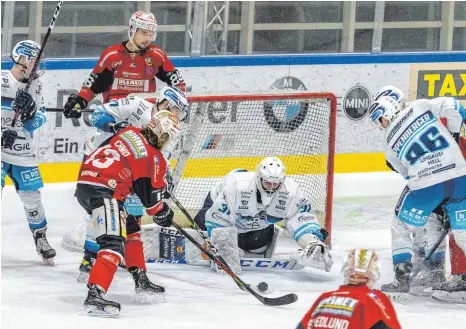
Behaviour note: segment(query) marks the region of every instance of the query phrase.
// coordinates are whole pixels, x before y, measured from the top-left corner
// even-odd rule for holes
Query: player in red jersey
[[[98,94],[103,94],[103,102],[107,103],[113,100],[126,97],[131,93],[142,93],[155,92],[156,88],[155,76],[170,86],[174,86],[185,92],[185,84],[180,72],[176,69],[163,50],[157,46],[150,43],[156,40],[157,28],[157,23],[153,14],[139,10],[132,15],[129,22],[129,40],[125,41],[120,44],[113,45],[104,50],[90,76],[84,83],[78,95],[73,94],[69,96],[68,100],[64,107],[64,114],[66,118],[80,118],[82,109],[86,108],[89,102]]]
[[[127,217],[124,201],[130,195],[134,193],[138,196],[146,209],[147,214],[153,217],[154,222],[163,227],[170,227],[174,213],[163,200],[166,189],[166,180],[167,164],[161,151],[170,140],[177,139],[180,133],[179,122],[175,116],[167,111],[158,111],[151,119],[148,125],[141,129],[130,126],[120,131],[85,158],[81,166],[75,195],[81,205],[92,218],[97,227],[97,242],[100,246],[96,261],[91,270],[88,282],[89,293],[84,303],[87,314],[108,316],[119,314],[121,304],[106,300],[101,296],[107,292],[119,264],[124,264],[133,277],[137,295],[144,299],[165,292],[164,288],[154,284],[147,278],[142,242],[140,238],[140,224],[131,217]]]
[[[320,296],[298,325],[297,329],[339,328],[342,329],[401,329],[393,306],[389,298],[379,290],[372,289],[375,283],[379,278],[380,274],[377,257],[374,251],[362,249],[356,249],[351,251],[343,265],[342,272],[345,280],[345,284],[335,291],[324,293]]]

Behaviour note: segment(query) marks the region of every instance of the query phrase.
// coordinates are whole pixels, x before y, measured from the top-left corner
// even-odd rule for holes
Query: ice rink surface
[[[212,328],[277,329],[294,328],[320,293],[337,288],[341,282],[340,271],[342,260],[348,250],[357,247],[376,249],[382,261],[382,278],[379,283],[386,283],[392,280],[389,225],[396,196],[337,198],[334,205],[333,243],[332,254],[335,262],[331,273],[309,270],[278,272],[242,272],[241,278],[248,283],[268,282],[275,290],[271,297],[295,292],[300,298],[295,304],[279,307],[266,307],[248,293],[241,292],[229,276],[216,274],[208,268],[182,265],[148,264],[148,276],[156,283],[166,287],[165,300],[157,303],[141,305],[134,300],[134,284],[128,273],[122,270],[118,270],[107,297],[122,304],[122,309],[119,318],[113,319],[92,318],[82,314],[82,305],[88,289],[75,281],[81,255],[61,249],[60,243],[65,232],[81,223],[84,213],[73,196],[75,184],[48,184],[42,192],[49,227],[48,234],[49,242],[57,251],[54,267],[42,266],[27,224],[21,202],[11,186],[5,188],[2,195],[1,252],[1,329],[27,328],[64,329],[110,328],[114,329],[143,328]],[[403,328],[424,329],[453,328],[466,328],[466,305],[441,303],[426,297],[413,297],[406,305],[396,304],[396,309]],[[296,250],[298,245],[284,237],[280,242],[277,251],[282,254],[290,253]]]

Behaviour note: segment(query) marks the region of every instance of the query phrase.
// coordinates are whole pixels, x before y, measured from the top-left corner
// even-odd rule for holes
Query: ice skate
[[[46,228],[35,230],[34,230],[33,234],[34,240],[38,254],[40,255],[44,263],[45,264],[50,266],[54,265],[54,258],[56,255],[56,251],[50,246],[46,237]]]
[[[121,307],[119,303],[107,300],[102,297],[104,293],[98,289],[94,284],[89,290],[88,295],[84,303],[84,308],[87,315],[101,317],[111,317],[118,316],[120,311]]]

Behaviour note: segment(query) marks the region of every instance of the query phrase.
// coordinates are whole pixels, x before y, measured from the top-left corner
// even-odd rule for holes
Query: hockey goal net
[[[182,136],[177,148],[173,153],[171,162],[175,187],[174,193],[178,199],[193,216],[202,208],[205,198],[211,189],[231,170],[240,168],[253,171],[262,158],[270,156],[278,156],[286,166],[286,174],[297,182],[316,212],[323,227],[331,234],[332,216],[333,176],[335,145],[336,115],[336,97],[331,93],[316,93],[301,91],[274,90],[259,92],[230,92],[211,94],[187,93],[191,105],[189,114],[182,124]],[[155,103],[154,94],[133,94],[148,100]],[[189,226],[183,215],[175,212],[177,221]],[[150,218],[145,218],[144,223],[153,223]]]

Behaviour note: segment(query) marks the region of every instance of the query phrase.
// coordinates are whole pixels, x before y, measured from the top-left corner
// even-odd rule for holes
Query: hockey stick
[[[42,55],[49,37],[54,26],[60,11],[62,4],[63,6],[63,1],[59,1],[56,8],[51,21],[48,29],[44,38],[42,42],[41,48],[38,55],[30,74],[30,76],[24,90],[27,93],[33,81],[33,78],[39,66]],[[12,127],[15,127],[16,122],[21,111],[21,109],[15,109],[15,113],[14,117],[12,121]]]
[[[295,294],[288,294],[280,297],[272,298],[265,297],[260,295],[247,284],[243,281],[233,272],[220,255],[216,254],[213,247],[208,240],[207,241],[201,233],[201,236],[209,248],[209,249],[203,247],[188,233],[181,227],[177,223],[173,222],[173,226],[181,233],[192,243],[213,261],[218,266],[228,274],[235,282],[239,287],[241,289],[250,293],[265,305],[270,306],[278,306],[290,304],[296,302],[299,297]],[[180,202],[171,194],[171,199],[186,217],[189,221],[194,222],[191,216]]]
[[[63,113],[64,109],[60,108],[46,108],[46,112],[57,113]],[[88,109],[81,109],[80,112],[85,113],[91,113],[95,111],[94,109],[90,109],[86,108]]]

